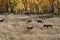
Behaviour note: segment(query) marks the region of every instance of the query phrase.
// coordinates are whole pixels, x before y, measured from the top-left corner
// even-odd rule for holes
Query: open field
[[[15,15],[0,15],[0,40],[60,40],[60,18],[59,17],[47,18],[42,18],[35,16],[37,17],[33,16],[29,16]],[[3,21],[2,22],[2,20],[3,20]],[[48,25],[50,26],[47,26]]]

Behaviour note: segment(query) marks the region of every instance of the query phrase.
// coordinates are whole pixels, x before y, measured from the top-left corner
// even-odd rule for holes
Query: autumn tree
[[[18,0],[6,0],[6,11],[9,12],[7,11],[13,12],[13,10],[16,6],[18,2],[16,1]]]
[[[6,5],[5,7],[6,1],[7,0],[0,0],[0,13],[5,11],[6,9],[5,10]]]
[[[6,10],[4,11],[9,12],[10,11],[11,13],[17,4],[17,0],[0,0],[0,10],[4,10],[2,11]]]

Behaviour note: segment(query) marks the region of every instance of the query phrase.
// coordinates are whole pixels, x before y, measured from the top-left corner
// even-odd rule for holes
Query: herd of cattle
[[[38,24],[39,23],[43,24],[43,29],[44,28],[48,28],[46,29],[53,28],[53,25],[49,24],[44,24],[45,23],[41,20],[40,19],[36,20],[38,19],[35,20]],[[27,25],[28,24],[34,21],[34,20],[30,19],[22,19],[24,18],[20,19],[20,21],[27,21]],[[29,26],[28,25],[27,30],[32,30],[34,27],[33,26]],[[6,19],[0,19],[0,23],[6,21]],[[17,18],[17,20],[18,20],[18,19]]]

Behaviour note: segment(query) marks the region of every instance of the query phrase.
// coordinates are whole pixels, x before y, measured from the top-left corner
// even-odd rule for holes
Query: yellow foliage
[[[24,4],[23,3],[19,3],[16,7],[18,9],[24,9]]]
[[[53,0],[48,1],[50,0],[0,0],[0,9],[6,9],[6,4],[7,5],[9,6],[7,8],[14,9],[12,8],[16,8],[16,10],[19,9],[25,9],[25,7],[28,11],[29,10],[33,7],[35,7],[36,10],[36,6],[38,8],[48,6],[46,5],[51,5],[51,2],[49,2]],[[58,7],[57,0],[54,1],[54,7],[56,13],[58,11]],[[6,3],[7,1],[7,4]],[[15,4],[16,4],[16,5],[15,6]]]
[[[57,1],[54,1],[54,13],[58,13],[58,8]]]

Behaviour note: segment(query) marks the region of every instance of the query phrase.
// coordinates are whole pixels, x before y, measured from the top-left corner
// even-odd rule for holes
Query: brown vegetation
[[[59,32],[60,28],[60,18],[55,17],[51,18],[47,19],[49,18],[47,18],[44,20],[40,18],[39,17],[39,20],[43,20],[43,23],[39,23],[35,20],[38,20],[38,18],[34,17],[34,18],[31,16],[26,16],[12,15],[6,15],[5,17],[5,15],[0,18],[2,18],[6,19],[2,22],[0,22],[0,39],[3,40],[60,40],[60,30]],[[29,22],[28,25],[26,21],[27,21],[29,20],[27,19],[32,20],[32,22]],[[48,28],[44,28],[45,23],[47,26],[48,24]],[[25,21],[23,20],[26,19]],[[30,18],[31,18],[32,19],[30,19]],[[51,25],[53,26],[50,26]]]

